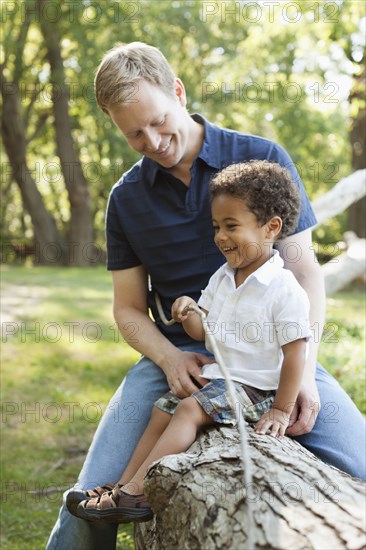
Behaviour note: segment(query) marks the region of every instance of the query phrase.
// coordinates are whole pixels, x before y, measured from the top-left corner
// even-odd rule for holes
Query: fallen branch
[[[358,170],[349,176],[340,180],[330,191],[313,201],[312,205],[318,221],[318,225],[320,225],[325,221],[343,212],[352,204],[363,198],[366,194],[366,170]]]
[[[366,239],[360,239],[352,232],[346,232],[345,237],[348,247],[346,251],[322,266],[325,283],[326,292],[327,296],[335,293],[349,284],[356,279],[365,276],[366,254]]]

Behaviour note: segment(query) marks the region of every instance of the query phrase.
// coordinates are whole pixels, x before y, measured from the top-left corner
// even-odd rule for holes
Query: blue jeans
[[[163,371],[148,359],[143,357],[137,364],[132,367],[110,402],[96,432],[77,483],[77,487],[87,489],[110,482],[118,481],[132,454],[149,420],[153,403],[169,389]],[[322,407],[313,430],[308,434],[298,437],[298,441],[322,460],[356,477],[365,479],[365,453],[366,433],[364,419],[354,404],[337,382],[325,369],[318,365],[317,372],[317,381]],[[110,550],[116,548],[117,525],[109,524],[101,525],[85,521],[72,516],[63,505],[47,545],[47,550]],[[195,345],[180,348],[207,353],[200,342]]]

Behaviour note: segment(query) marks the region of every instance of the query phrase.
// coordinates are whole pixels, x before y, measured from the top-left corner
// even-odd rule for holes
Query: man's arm
[[[126,342],[139,352],[148,357],[165,371],[170,389],[179,397],[185,397],[190,395],[198,389],[191,380],[191,376],[201,384],[201,366],[211,360],[204,355],[199,353],[182,351],[175,347],[158,329],[148,313],[147,296],[147,275],[142,265],[129,269],[112,271],[113,280],[114,300],[113,310],[115,319],[121,333]]]
[[[286,268],[292,271],[298,281],[307,293],[310,301],[310,325],[315,336],[310,342],[308,355],[303,375],[302,384],[297,402],[299,411],[294,410],[294,413],[299,413],[295,423],[287,430],[287,434],[293,436],[310,432],[314,425],[320,406],[320,401],[315,379],[316,359],[324,323],[325,311],[325,293],[323,276],[312,246],[311,228],[281,240],[278,244],[278,248]]]

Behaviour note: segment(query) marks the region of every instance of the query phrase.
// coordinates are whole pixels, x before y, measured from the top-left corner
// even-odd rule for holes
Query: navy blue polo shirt
[[[216,126],[196,114],[191,117],[205,128],[204,139],[201,150],[191,168],[191,182],[188,188],[178,179],[151,159],[144,157],[125,173],[112,189],[107,208],[106,226],[107,240],[107,269],[112,270],[121,270],[143,265],[150,277],[151,285],[148,294],[148,303],[159,329],[173,343],[178,345],[192,341],[179,323],[167,327],[160,321],[153,294],[158,291],[166,316],[170,319],[171,304],[181,295],[189,295],[197,302],[211,275],[226,261],[215,245],[208,190],[208,182],[217,171],[231,164],[257,159],[275,161],[289,169],[301,191],[301,212],[296,232],[302,231],[316,224],[316,219],[294,164],[285,150],[274,142],[257,136],[243,134]]]

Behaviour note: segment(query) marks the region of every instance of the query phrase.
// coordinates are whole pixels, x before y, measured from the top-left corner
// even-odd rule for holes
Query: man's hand
[[[201,353],[182,351],[177,349],[174,354],[170,354],[161,366],[167,378],[168,384],[174,395],[181,398],[188,397],[209,381],[201,377],[201,367],[205,364],[214,362],[213,359]],[[196,386],[193,380],[197,382]]]
[[[320,409],[320,398],[315,381],[311,381],[311,383],[307,383],[306,387],[302,385],[295,405],[291,415],[289,426],[286,431],[286,435],[293,437],[305,434],[310,432],[314,426],[317,417]]]

